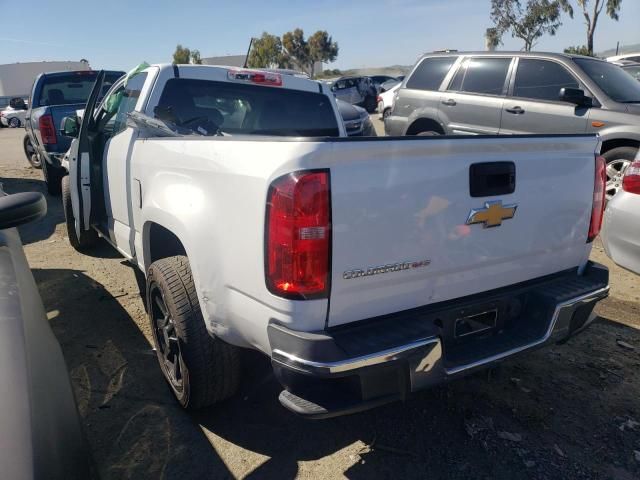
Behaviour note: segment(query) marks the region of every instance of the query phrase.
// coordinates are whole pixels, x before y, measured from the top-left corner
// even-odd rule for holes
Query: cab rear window
[[[38,106],[50,106],[76,104],[85,104],[96,80],[98,71],[81,71],[50,75],[45,76],[42,84],[38,101]],[[102,94],[103,96],[113,84],[123,73],[106,73]]]
[[[229,82],[177,78],[169,80],[165,86],[158,105],[155,109],[155,116],[164,121],[168,121],[180,127],[191,128],[197,132],[199,126],[206,125],[206,130],[210,131],[212,126],[221,134],[242,134],[313,137],[328,136],[340,136],[336,117],[329,98],[324,94],[280,88]]]

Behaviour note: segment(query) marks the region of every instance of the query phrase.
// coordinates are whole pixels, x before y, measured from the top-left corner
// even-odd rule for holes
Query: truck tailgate
[[[398,139],[334,143],[333,148],[318,152],[330,165],[333,239],[331,285],[328,327],[338,325],[478,293],[540,277],[585,264],[591,249],[587,241],[592,206],[594,177],[594,154],[599,144],[596,136],[548,136]],[[512,162],[515,167],[515,192],[506,194],[471,197],[470,166],[490,162]],[[486,211],[486,202],[501,201],[500,224],[487,229],[482,223],[466,224],[473,210]],[[512,219],[508,218],[511,206],[517,206]],[[480,214],[475,220],[487,219],[487,214]]]

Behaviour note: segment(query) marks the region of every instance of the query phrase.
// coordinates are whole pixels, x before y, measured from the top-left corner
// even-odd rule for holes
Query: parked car
[[[378,112],[382,120],[389,116],[392,110],[395,99],[396,93],[399,89],[402,83],[398,83],[390,89],[379,94],[377,98],[378,104]]]
[[[331,90],[337,99],[365,108],[369,113],[373,113],[377,106],[377,89],[371,78],[364,76],[359,77],[344,77],[335,81],[331,87]]]
[[[294,413],[319,418],[350,413],[404,398],[406,394],[460,376],[521,352],[569,338],[593,321],[592,307],[608,293],[608,270],[588,260],[592,241],[599,232],[604,204],[605,161],[595,155],[600,140],[594,135],[395,139],[347,137],[331,92],[316,81],[261,71],[197,65],[155,65],[115,83],[102,105],[96,102],[104,75],[100,73],[79,126],[72,116],[63,122],[66,135],[79,135],[69,156],[70,174],[62,180],[65,221],[70,243],[79,250],[89,249],[100,234],[145,274],[148,316],[161,370],[180,404],[193,409],[231,397],[240,381],[239,348],[255,349],[269,356],[283,389],[279,401]],[[216,104],[236,104],[243,115],[222,116]]]
[[[36,285],[25,256],[16,226],[38,219],[46,213],[46,201],[40,193],[30,192],[5,196],[0,189],[0,276],[1,280],[0,314],[0,381],[4,386],[0,391],[0,437],[2,444],[0,451],[0,465],[3,479],[92,479],[89,455],[62,351],[52,331]]]
[[[343,122],[346,133],[349,136],[378,136],[372,123],[368,112],[363,108],[352,105],[344,101],[336,99],[338,110]]]
[[[609,63],[610,62],[631,61],[632,62],[640,63],[640,52],[636,52],[634,53],[630,53],[614,56],[609,57],[606,59]]]
[[[28,161],[36,168],[42,168],[48,192],[53,195],[58,195],[61,189],[60,182],[62,177],[65,173],[60,164],[61,157],[66,153],[70,146],[70,139],[59,135],[58,132],[62,118],[73,113],[78,109],[83,108],[97,76],[97,71],[85,70],[44,73],[35,78],[30,97],[31,101],[25,120],[26,134],[23,141],[24,150]],[[108,71],[106,75],[106,81],[105,86],[109,86],[125,73],[117,71]]]
[[[382,86],[385,82],[392,81],[398,81],[397,77],[395,77],[387,75],[372,75],[370,77],[374,84],[379,94],[381,91]]]
[[[10,106],[0,111],[0,122],[4,127],[18,128],[24,126],[25,118],[27,110],[27,106],[25,104],[23,108],[14,108]]]
[[[621,190],[609,203],[605,212],[603,228],[601,238],[607,255],[617,264],[635,273],[640,275],[640,154],[636,159],[626,170],[621,180]]]
[[[628,64],[621,66],[622,69],[631,75],[637,80],[640,81],[640,63],[630,63],[632,64]]]
[[[597,59],[572,55],[532,52],[483,52],[477,53],[428,54],[420,59],[399,91],[395,107],[384,123],[387,135],[496,134],[548,134],[598,133],[602,140],[602,153],[608,164],[607,198],[611,199],[619,189],[619,184],[611,174],[623,172],[635,157],[640,145],[640,85],[616,65]]]

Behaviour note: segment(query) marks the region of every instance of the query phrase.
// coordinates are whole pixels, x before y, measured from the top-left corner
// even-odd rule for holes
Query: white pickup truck
[[[203,407],[232,396],[240,380],[240,348],[256,349],[269,356],[283,390],[279,399],[287,409],[308,417],[321,418],[354,412],[399,399],[411,392],[463,375],[538,346],[565,340],[591,323],[594,304],[608,295],[608,269],[588,261],[592,241],[599,232],[604,204],[604,164],[596,135],[460,137],[347,138],[332,94],[321,83],[271,72],[207,66],[155,65],[120,80],[97,106],[101,74],[80,124],[73,118],[64,119],[64,133],[78,136],[69,157],[69,175],[62,184],[69,241],[80,250],[90,247],[101,235],[146,275],[146,303],[160,366],[177,399],[185,407]]]

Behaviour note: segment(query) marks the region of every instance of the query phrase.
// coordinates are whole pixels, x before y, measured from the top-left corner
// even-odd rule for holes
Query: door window
[[[513,96],[552,101],[559,101],[559,93],[561,88],[580,88],[580,86],[573,76],[569,73],[565,67],[555,62],[545,60],[520,58],[519,62],[514,87]]]
[[[477,58],[465,60],[455,76],[448,90],[490,95],[502,95],[504,90],[505,82],[512,58]]]
[[[413,89],[437,91],[452,66],[456,62],[456,57],[433,57],[426,58],[421,62],[407,81],[406,88]]]
[[[147,73],[142,72],[128,79],[122,92],[114,92],[115,95],[122,95],[118,107],[115,117],[114,116],[112,135],[116,135],[126,128],[127,114],[134,110],[147,76]]]

